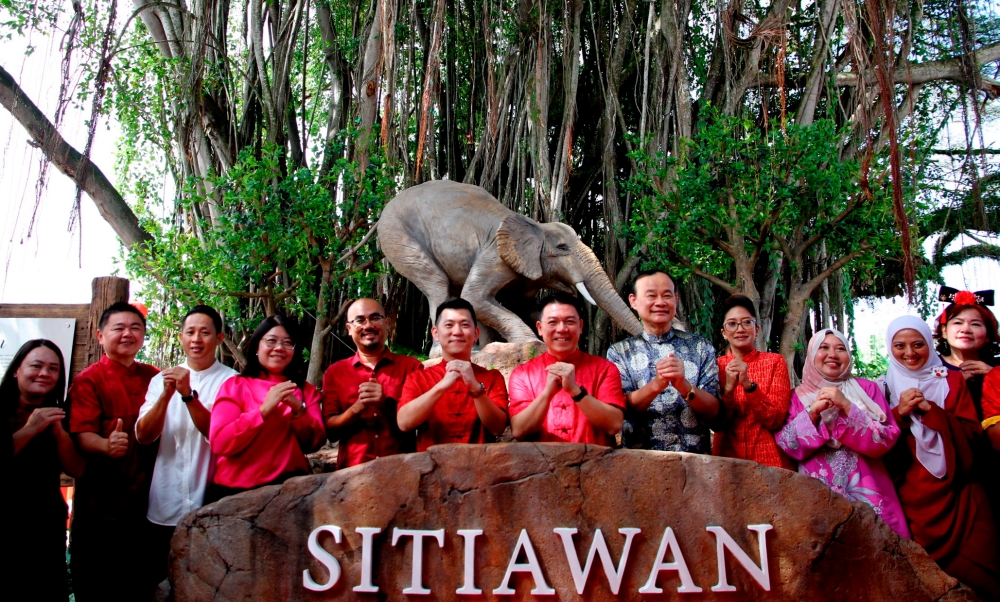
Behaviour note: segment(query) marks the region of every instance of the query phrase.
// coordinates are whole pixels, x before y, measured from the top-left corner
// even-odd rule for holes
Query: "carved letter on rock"
[[[643,594],[662,593],[663,589],[656,586],[657,577],[661,571],[672,570],[678,571],[682,585],[676,589],[680,593],[698,593],[704,591],[694,583],[672,527],[667,526],[665,530],[647,583],[637,591]],[[669,548],[672,552],[674,562],[667,563],[663,560]]]
[[[380,590],[372,582],[372,578],[373,536],[381,532],[381,528],[364,527],[354,530],[362,536],[362,562],[361,583],[353,588],[353,592],[376,593]]]
[[[306,589],[319,592],[331,589],[337,582],[341,574],[341,569],[337,560],[319,544],[318,539],[321,532],[327,532],[332,535],[336,543],[341,543],[342,533],[340,526],[330,525],[321,525],[313,530],[308,537],[307,547],[312,556],[318,560],[328,571],[329,577],[325,585],[316,584],[308,569],[303,570],[302,576],[303,580],[303,585]]]
[[[503,580],[500,586],[492,591],[496,595],[513,595],[517,592],[510,585],[510,578],[514,572],[530,572],[536,585],[531,591],[531,595],[553,595],[557,592],[547,584],[530,539],[525,529],[522,529],[514,549]],[[528,560],[527,564],[517,563],[517,559],[523,549]]]
[[[475,538],[483,533],[483,529],[461,529],[456,532],[464,538],[464,585],[455,592],[460,595],[478,595],[482,593],[482,589],[475,587]]]
[[[423,587],[422,581],[423,541],[424,537],[435,537],[440,547],[444,547],[444,529],[430,530],[408,529],[401,529],[397,527],[393,529],[392,545],[395,546],[401,537],[412,536],[413,542],[411,573],[411,586],[402,590],[404,594],[414,594],[425,595],[430,594],[431,590]]]
[[[758,538],[759,555],[761,566],[757,566],[722,527],[714,526],[705,527],[707,531],[711,532],[716,536],[717,544],[717,558],[719,581],[717,585],[710,588],[714,592],[734,592],[738,589],[728,583],[724,555],[724,551],[727,547],[734,557],[760,585],[766,591],[770,591],[770,583],[767,550],[765,533],[773,528],[768,523],[759,525],[748,525],[748,529],[757,532]]]
[[[636,528],[621,528],[617,530],[626,537],[625,542],[617,569],[615,568],[602,531],[597,528],[585,565],[582,569],[573,542],[573,536],[579,531],[575,528],[557,528],[553,530],[562,540],[567,559],[578,594],[582,595],[596,554],[600,555],[603,568],[613,594],[618,594],[634,536],[642,531]]]

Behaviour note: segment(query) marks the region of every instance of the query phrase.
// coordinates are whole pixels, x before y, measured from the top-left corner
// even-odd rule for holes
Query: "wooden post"
[[[95,278],[92,283],[92,300],[90,305],[89,322],[88,330],[90,337],[87,344],[86,365],[90,365],[99,361],[103,353],[95,334],[97,330],[101,314],[109,307],[116,302],[129,302],[129,280],[122,278],[110,276]]]

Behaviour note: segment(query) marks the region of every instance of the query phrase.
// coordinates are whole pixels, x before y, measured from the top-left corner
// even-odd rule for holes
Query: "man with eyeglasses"
[[[512,434],[517,440],[588,443],[609,446],[615,446],[614,436],[621,430],[625,401],[618,369],[606,359],[579,350],[579,342],[584,329],[578,301],[565,293],[556,293],[545,298],[539,303],[540,315],[536,327],[547,349],[545,353],[515,368],[511,375],[509,385]]]
[[[472,350],[480,335],[472,305],[464,299],[455,298],[446,301],[438,306],[432,333],[442,350],[442,362],[423,370],[411,373],[407,378],[399,404],[398,421],[401,431],[417,431],[417,452],[424,451],[432,445],[450,443],[491,443],[506,429],[508,399],[506,385],[500,371],[479,366],[471,361]]]
[[[413,436],[399,431],[396,418],[397,404],[407,375],[423,368],[420,361],[411,357],[392,353],[387,346],[387,331],[384,308],[377,300],[364,297],[354,302],[348,309],[346,316],[347,330],[357,349],[356,354],[328,366],[323,379],[323,408],[328,437],[331,441],[339,441],[337,464],[338,469],[364,463],[380,457],[414,451]]]
[[[636,310],[643,324],[644,332],[612,345],[606,357],[620,369],[627,405],[622,433],[622,446],[630,448],[701,453],[711,453],[710,421],[718,415],[721,406],[718,399],[719,376],[715,350],[709,341],[702,337],[673,328],[672,323],[676,313],[677,295],[673,279],[662,270],[645,270],[636,275],[629,299],[631,307]]]

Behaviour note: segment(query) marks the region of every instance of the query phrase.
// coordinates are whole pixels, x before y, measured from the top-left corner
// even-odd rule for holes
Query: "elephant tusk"
[[[595,301],[591,296],[583,282],[578,282],[575,286],[584,298],[591,304],[595,306],[599,305]]]

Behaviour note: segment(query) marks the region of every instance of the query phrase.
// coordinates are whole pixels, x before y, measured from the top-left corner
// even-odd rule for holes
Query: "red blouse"
[[[791,395],[791,386],[786,362],[780,354],[753,350],[742,359],[747,365],[747,378],[758,385],[756,390],[748,395],[738,383],[734,389],[731,399],[723,400],[729,427],[716,433],[713,442],[713,455],[750,460],[766,465],[794,470],[796,465],[781,450],[775,441],[774,432],[781,428],[788,414]],[[731,350],[717,360],[720,378],[720,397],[727,378],[725,367],[734,359]]]

